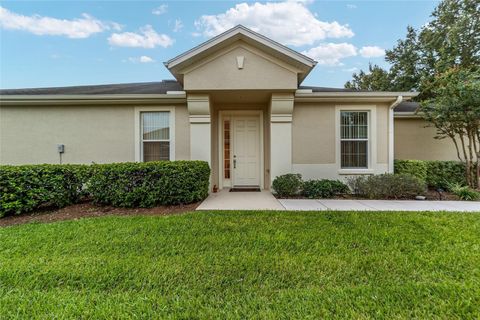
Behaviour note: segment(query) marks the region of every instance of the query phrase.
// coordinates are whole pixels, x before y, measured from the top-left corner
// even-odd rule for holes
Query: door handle
[[[233,162],[234,169],[236,169],[236,159],[234,159]]]

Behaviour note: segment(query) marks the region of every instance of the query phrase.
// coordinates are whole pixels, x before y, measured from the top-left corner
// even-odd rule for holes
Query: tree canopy
[[[420,111],[424,119],[433,125],[437,130],[437,139],[442,139],[446,138],[451,139],[456,148],[458,159],[466,164],[466,175],[467,183],[472,187],[476,186],[480,187],[480,167],[476,170],[475,165],[475,161],[480,159],[480,74],[458,67],[449,69],[445,72],[435,76],[429,89],[433,97],[425,100],[421,104]]]
[[[417,30],[409,25],[405,38],[398,40],[396,45],[391,50],[387,50],[385,60],[392,66],[387,70],[377,65],[370,65],[368,72],[362,71],[353,74],[353,79],[345,84],[345,87],[363,90],[416,91],[420,92],[419,100],[432,98],[431,84],[434,80],[435,75],[441,74],[454,67],[458,67],[475,72],[480,72],[480,0],[445,0],[436,7],[431,16],[432,20],[424,26]]]

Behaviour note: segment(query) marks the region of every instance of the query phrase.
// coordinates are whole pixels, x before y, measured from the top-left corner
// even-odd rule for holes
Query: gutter
[[[388,145],[389,155],[388,160],[389,158],[388,169],[389,173],[394,173],[394,156],[395,158],[394,151],[394,108],[397,106],[404,100],[402,95],[398,95],[396,101],[392,103],[389,107],[389,113],[388,134],[389,140]]]
[[[295,102],[313,102],[317,101],[322,102],[328,102],[330,101],[335,102],[341,99],[354,102],[388,102],[402,95],[402,101],[411,99],[419,94],[416,92],[391,92],[373,91],[369,92],[365,91],[344,91],[340,92],[336,91],[326,92],[314,92],[310,89],[300,89],[295,92]]]
[[[423,118],[418,113],[414,112],[395,112],[394,115],[395,118],[406,118],[404,119],[413,118]]]

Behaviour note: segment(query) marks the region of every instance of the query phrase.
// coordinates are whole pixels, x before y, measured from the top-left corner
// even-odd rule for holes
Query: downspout
[[[392,103],[389,107],[389,117],[388,134],[389,138],[388,143],[388,150],[389,154],[388,159],[389,159],[388,166],[388,172],[393,174],[394,170],[394,111],[395,107],[399,105],[403,100],[403,96],[399,95],[396,100],[396,101]]]

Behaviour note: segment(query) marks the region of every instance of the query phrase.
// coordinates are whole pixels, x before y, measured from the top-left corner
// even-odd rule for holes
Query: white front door
[[[260,186],[260,121],[259,117],[253,116],[232,117],[233,127],[233,186]]]

